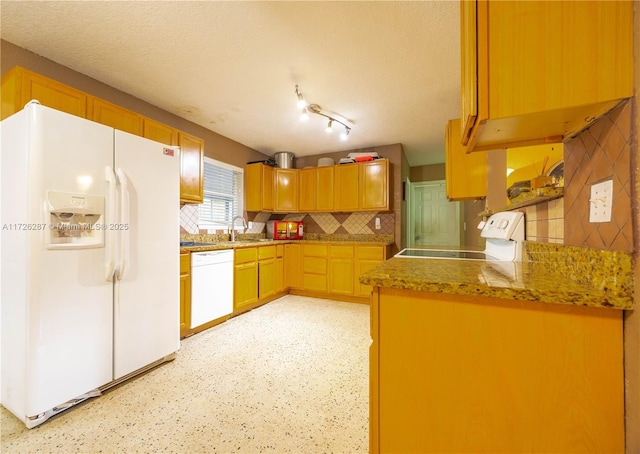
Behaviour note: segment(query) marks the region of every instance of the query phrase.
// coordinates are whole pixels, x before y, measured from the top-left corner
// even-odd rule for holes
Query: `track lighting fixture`
[[[341,140],[346,140],[351,130],[351,128],[345,122],[338,119],[322,110],[320,106],[316,104],[309,104],[304,98],[300,90],[298,85],[295,86],[295,92],[298,100],[297,103],[298,108],[302,110],[301,120],[304,121],[308,120],[309,116],[309,112],[322,116],[329,120],[326,129],[327,134],[333,132],[333,124],[334,122],[338,123],[344,127],[344,131],[340,136]]]

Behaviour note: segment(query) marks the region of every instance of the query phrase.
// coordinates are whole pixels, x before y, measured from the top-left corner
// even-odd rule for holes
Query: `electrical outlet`
[[[381,229],[381,227],[380,218],[376,217],[375,220],[375,229]]]
[[[613,180],[612,179],[594,184],[591,187],[589,223],[602,223],[611,221],[612,206],[613,202],[612,198],[613,188]]]

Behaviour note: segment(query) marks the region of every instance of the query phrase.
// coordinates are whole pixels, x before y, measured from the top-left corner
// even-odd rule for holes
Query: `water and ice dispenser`
[[[52,191],[47,191],[45,206],[45,218],[49,225],[45,231],[45,244],[48,249],[66,249],[93,248],[104,247],[104,233],[106,226],[104,222],[104,216],[105,202],[104,197],[98,196]]]

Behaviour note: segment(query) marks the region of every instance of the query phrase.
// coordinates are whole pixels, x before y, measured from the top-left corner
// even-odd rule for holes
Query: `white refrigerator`
[[[51,109],[32,101],[23,110],[0,122],[0,218],[1,238],[0,283],[1,371],[0,402],[31,429],[53,415],[87,398],[99,395],[101,390],[174,357],[179,347],[179,150],[84,119]]]

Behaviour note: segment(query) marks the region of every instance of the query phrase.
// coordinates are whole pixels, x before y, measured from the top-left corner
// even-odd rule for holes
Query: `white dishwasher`
[[[191,254],[191,321],[190,328],[194,328],[203,324],[232,313],[233,309],[233,289],[234,251],[231,249],[215,251],[197,252]]]

